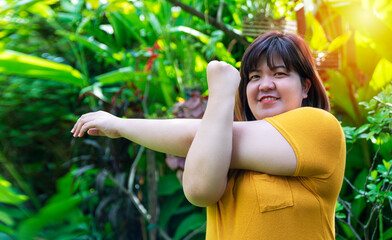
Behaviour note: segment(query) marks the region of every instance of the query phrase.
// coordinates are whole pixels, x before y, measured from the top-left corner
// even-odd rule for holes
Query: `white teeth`
[[[271,97],[267,97],[260,100],[262,101],[275,100],[278,98]]]

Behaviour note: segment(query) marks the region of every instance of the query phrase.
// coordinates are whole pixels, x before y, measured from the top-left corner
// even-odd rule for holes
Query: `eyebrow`
[[[273,66],[269,69],[274,70],[280,68],[288,69],[287,68],[285,65],[276,65],[278,66]]]
[[[284,65],[275,65],[277,66],[273,66],[269,69],[274,70],[281,68],[288,70],[286,66]],[[252,69],[248,72],[251,73],[255,72],[258,73],[262,72],[261,70],[257,69]]]

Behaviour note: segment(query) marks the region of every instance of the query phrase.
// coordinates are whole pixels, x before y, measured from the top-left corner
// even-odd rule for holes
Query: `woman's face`
[[[257,121],[265,118],[270,117],[301,107],[303,98],[307,98],[307,93],[311,84],[307,78],[305,86],[302,86],[298,73],[292,70],[288,71],[284,63],[280,57],[275,57],[273,64],[274,68],[270,69],[267,64],[266,59],[261,60],[256,69],[251,70],[249,74],[249,81],[246,88],[247,99],[250,109]]]

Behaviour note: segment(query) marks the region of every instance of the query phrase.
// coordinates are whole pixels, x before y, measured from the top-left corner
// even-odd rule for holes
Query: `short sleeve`
[[[344,169],[346,150],[344,134],[340,125],[336,118],[328,112],[322,109],[307,107],[303,107],[269,118],[265,119],[281,133],[289,143],[295,152],[297,160],[297,167],[294,176],[301,176],[327,178],[334,173],[336,168]]]

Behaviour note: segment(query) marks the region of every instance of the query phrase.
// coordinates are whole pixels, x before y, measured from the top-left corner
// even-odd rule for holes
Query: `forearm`
[[[136,143],[144,146],[153,150],[178,156],[185,157],[187,154],[193,139],[200,124],[201,120],[199,119],[121,119],[118,124],[117,129],[120,136],[128,139]]]
[[[184,191],[188,199],[194,204],[200,206],[204,206],[212,204],[219,200],[223,194],[226,186],[227,179],[227,175],[230,165],[232,151],[233,119],[234,97],[224,100],[210,97],[206,111],[188,153],[185,163],[184,176],[183,174]]]

